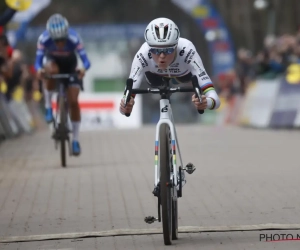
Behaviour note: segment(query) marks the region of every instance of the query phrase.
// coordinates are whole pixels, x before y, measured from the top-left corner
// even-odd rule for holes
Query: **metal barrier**
[[[7,139],[10,139],[22,134],[31,134],[35,129],[39,129],[45,127],[42,121],[42,112],[39,103],[32,101],[26,103],[23,98],[12,99],[8,101],[3,93],[0,92],[0,142]]]
[[[0,94],[0,122],[3,132],[3,136],[6,140],[6,138],[11,138],[17,135],[18,133],[18,129],[16,124],[12,118],[9,109],[8,104],[5,97],[1,92]]]
[[[289,79],[289,75],[284,75],[272,80],[259,79],[252,83],[248,90],[241,108],[240,117],[240,125],[249,126],[259,128],[300,128],[300,79]]]

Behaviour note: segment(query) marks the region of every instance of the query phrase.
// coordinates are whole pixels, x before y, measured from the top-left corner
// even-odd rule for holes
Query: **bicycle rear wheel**
[[[160,157],[160,186],[161,194],[160,192],[162,211],[162,219],[163,233],[164,241],[165,245],[171,245],[172,243],[172,201],[171,188],[173,184],[170,179],[170,162],[169,139],[169,128],[167,124],[162,124],[160,128],[160,139],[159,143]]]
[[[64,96],[60,96],[58,101],[59,101],[60,122],[59,126],[60,142],[61,163],[62,167],[66,167],[66,132],[67,134],[66,128],[67,116],[65,104]]]

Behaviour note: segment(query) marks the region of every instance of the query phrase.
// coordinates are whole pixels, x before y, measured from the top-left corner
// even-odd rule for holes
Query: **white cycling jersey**
[[[177,50],[175,59],[167,69],[159,69],[157,65],[153,59],[151,54],[149,45],[145,42],[140,49],[136,54],[132,64],[131,71],[129,78],[133,79],[133,88],[139,88],[141,84],[143,77],[146,72],[150,72],[157,75],[164,77],[171,78],[175,78],[179,82],[186,82],[190,81],[192,75],[196,75],[198,79],[199,84],[204,94],[207,98],[208,104],[207,108],[212,109],[217,109],[220,105],[220,101],[216,92],[215,91],[214,86],[210,78],[207,74],[204,67],[201,59],[194,46],[192,42],[184,38],[180,38],[178,42]]]

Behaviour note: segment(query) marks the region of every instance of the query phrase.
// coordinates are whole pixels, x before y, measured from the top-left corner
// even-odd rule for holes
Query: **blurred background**
[[[35,59],[36,43],[39,35],[43,32],[48,18],[55,13],[60,13],[68,18],[70,24],[81,36],[92,65],[84,80],[84,91],[81,95],[81,101],[110,101],[114,103],[114,109],[96,109],[84,110],[82,116],[83,130],[108,128],[133,127],[156,123],[159,117],[159,106],[158,97],[149,95],[139,98],[131,118],[120,119],[118,107],[134,55],[144,42],[144,29],[151,20],[158,17],[169,17],[180,27],[181,36],[192,41],[201,57],[205,68],[213,80],[217,91],[221,98],[222,106],[216,111],[207,111],[200,117],[191,104],[191,94],[173,94],[172,105],[176,123],[198,123],[218,125],[234,125],[264,128],[272,127],[297,128],[300,123],[300,0],[294,0],[155,0],[59,0],[33,0],[27,8],[12,7],[9,0],[0,2],[0,15],[5,16],[10,8],[16,12],[2,24],[1,33],[8,37],[9,45],[0,39],[0,52],[10,51],[8,58],[1,60],[1,67],[9,67],[10,74],[1,74],[0,113],[0,135],[2,139],[11,138],[24,133],[30,133],[47,127],[43,120],[43,100],[33,66]],[[142,86],[147,87],[145,81]]]

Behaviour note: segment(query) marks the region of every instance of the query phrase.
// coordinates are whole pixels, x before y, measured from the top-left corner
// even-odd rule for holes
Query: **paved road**
[[[143,218],[149,215],[156,215],[156,200],[152,193],[153,186],[154,140],[154,127],[150,126],[137,130],[111,130],[81,133],[83,153],[80,158],[69,159],[67,168],[60,168],[59,155],[49,137],[49,132],[41,132],[6,142],[0,146],[0,236],[3,240],[13,236],[22,236],[95,232],[122,229],[153,229],[162,227],[159,223],[148,225],[144,223]],[[299,224],[299,214],[300,135],[299,131],[274,131],[245,129],[233,127],[178,126],[178,134],[184,162],[192,161],[197,167],[196,173],[188,177],[188,182],[184,189],[184,197],[179,200],[179,225],[183,228],[189,226],[199,227],[253,225],[269,223]],[[289,232],[276,230],[275,231],[188,233],[180,233],[180,239],[170,248],[183,249],[299,249],[300,241],[278,242],[260,242],[260,234],[271,233],[276,234]],[[0,243],[0,249],[161,249],[169,248],[163,246],[162,235],[158,234],[123,236],[13,243]],[[300,231],[288,231],[295,236]]]

